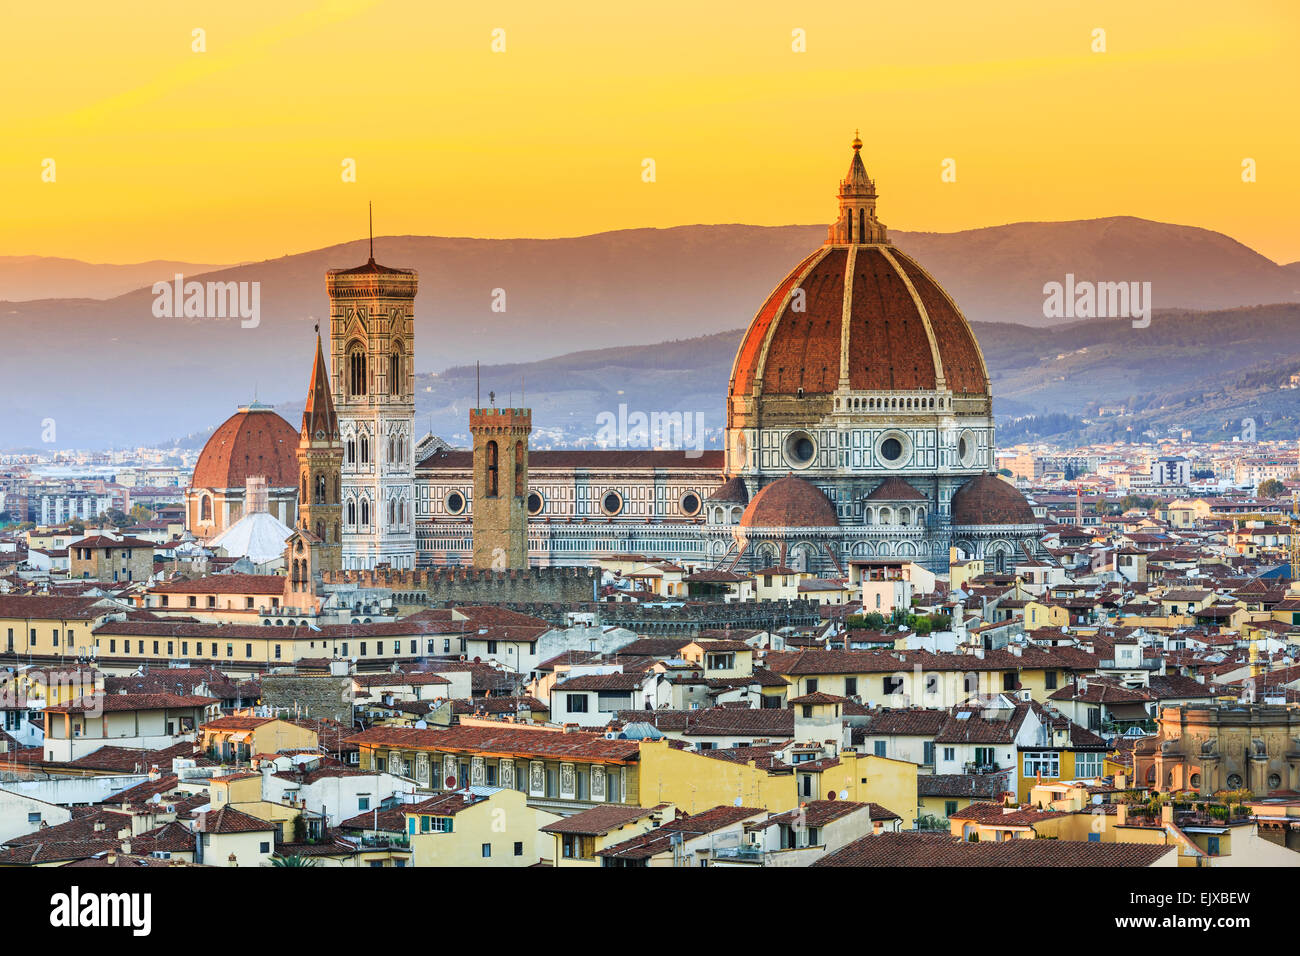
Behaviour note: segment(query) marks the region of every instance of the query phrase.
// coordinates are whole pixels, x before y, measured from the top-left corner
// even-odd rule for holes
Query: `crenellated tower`
[[[470,409],[470,428],[473,438],[473,500],[472,505],[473,567],[500,570],[521,569],[529,566],[528,547],[528,443],[531,430],[531,410],[526,408],[487,408]]]

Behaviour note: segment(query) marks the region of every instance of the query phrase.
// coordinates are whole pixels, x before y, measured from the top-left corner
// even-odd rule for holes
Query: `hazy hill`
[[[627,230],[571,239],[507,240],[410,237],[376,238],[377,258],[385,264],[418,268],[421,289],[417,302],[417,370],[428,374],[481,359],[484,363],[527,362],[572,352],[710,335],[742,328],[785,273],[824,238],[825,226],[764,227],[723,225]],[[0,303],[0,328],[7,360],[10,414],[0,422],[0,448],[37,444],[44,418],[56,419],[59,445],[120,446],[211,428],[255,392],[267,402],[298,401],[305,390],[311,354],[313,319],[327,316],[324,270],[365,261],[365,243],[355,242],[186,278],[261,282],[261,322],[257,328],[243,329],[237,320],[155,319],[149,285],[178,271],[174,264],[160,263],[135,291],[106,300],[64,298]],[[1072,272],[1080,279],[1152,281],[1156,307],[1213,308],[1300,299],[1296,274],[1216,232],[1128,218],[1060,223],[1024,223],[950,234],[893,232],[895,241],[931,269],[973,320],[1042,325],[1042,285]],[[670,408],[695,401],[719,412],[730,359],[725,348],[710,370],[692,370],[676,357],[655,374],[672,383]],[[601,401],[637,394],[651,351],[562,373]],[[490,371],[483,385],[503,393],[516,388],[516,370]],[[1010,381],[1009,403],[1039,401],[1029,383]],[[528,393],[541,403],[550,393],[534,380],[528,370]],[[661,409],[664,392],[648,387],[643,404]],[[505,290],[506,312],[491,311],[494,289]]]
[[[993,379],[996,414],[1001,422],[1027,414],[1058,413],[1074,417],[1078,440],[1131,437],[1149,428],[1164,436],[1174,426],[1191,430],[1198,439],[1217,439],[1239,434],[1241,417],[1255,417],[1260,438],[1286,438],[1300,434],[1298,391],[1288,388],[1290,375],[1300,371],[1300,305],[1290,304],[1208,312],[1157,312],[1149,328],[1135,330],[1129,322],[1088,322],[1050,329],[1033,329],[1006,323],[973,323]],[[536,445],[579,444],[594,437],[600,412],[618,413],[620,403],[630,411],[701,413],[711,447],[718,447],[731,363],[744,330],[735,331],[647,346],[592,350],[530,363],[482,368],[483,401],[490,387],[498,392],[499,405],[518,398],[522,382],[534,414]],[[465,365],[419,379],[417,398],[418,426],[457,443],[467,443],[465,422],[475,394],[475,368]],[[281,405],[280,412],[297,423],[302,402]]]
[[[102,299],[121,295],[177,273],[196,274],[227,267],[219,264],[203,264],[158,260],[129,264],[100,264],[65,258],[33,256],[0,256],[0,300],[19,301],[47,298],[87,298]]]

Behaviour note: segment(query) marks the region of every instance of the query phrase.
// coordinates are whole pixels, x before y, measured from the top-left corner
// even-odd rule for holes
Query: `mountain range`
[[[473,361],[483,360],[483,393],[525,391],[544,440],[574,441],[601,410],[699,409],[717,429],[735,339],[768,293],[795,263],[824,240],[824,226],[697,225],[663,229],[632,229],[576,238],[492,240],[409,236],[375,238],[377,260],[420,271],[416,339],[421,421],[453,434],[472,395]],[[56,422],[57,447],[121,447],[188,435],[193,442],[249,398],[282,404],[291,422],[309,373],[313,325],[328,318],[324,271],[365,262],[365,242],[352,242],[262,262],[217,268],[162,261],[129,268],[134,290],[102,299],[83,297],[126,280],[121,268],[35,261],[25,281],[16,282],[11,260],[0,260],[0,333],[9,362],[10,413],[0,424],[0,448],[38,447],[48,418]],[[1207,376],[1205,362],[1193,370],[1148,347],[1128,322],[1084,322],[1096,332],[1066,332],[1043,315],[1044,283],[1063,280],[1150,281],[1159,320],[1208,312],[1235,322],[1237,307],[1300,302],[1300,263],[1281,266],[1221,233],[1127,217],[1055,223],[1021,223],[946,234],[893,231],[890,238],[934,273],[974,323],[994,373],[998,409],[1010,414],[1083,408],[1101,392],[1142,395],[1158,382],[1163,393],[1192,386],[1189,375]],[[247,329],[238,320],[157,318],[151,285],[180,271],[189,279],[260,283],[260,321]],[[1076,337],[1096,334],[1120,357],[1053,384],[1041,376]],[[1280,362],[1300,351],[1294,341],[1259,341],[1254,325],[1245,340],[1262,349],[1255,359]],[[1125,364],[1125,354],[1144,355],[1148,365]]]

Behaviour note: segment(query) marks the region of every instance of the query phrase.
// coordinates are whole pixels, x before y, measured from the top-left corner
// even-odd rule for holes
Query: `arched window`
[[[396,343],[389,358],[389,391],[391,396],[400,396],[403,392],[402,374],[403,370],[403,358],[401,344]]]
[[[362,526],[368,526],[370,522],[369,507],[368,499],[362,498],[360,505],[360,522]]]
[[[390,526],[396,524],[396,503],[395,499],[390,499],[389,504],[389,509],[388,522]]]
[[[340,479],[338,475],[335,475],[334,480],[334,493],[332,501],[333,504],[338,504],[340,500]]]
[[[346,444],[346,460],[348,464],[355,464],[356,460],[356,440],[350,438]]]
[[[334,527],[334,533],[333,542],[336,544],[341,541],[340,529],[339,522],[335,520]]]
[[[366,356],[364,350],[360,344],[355,344],[348,351],[347,369],[349,392],[350,397],[359,397],[367,395]]]
[[[347,524],[350,526],[356,526],[356,502],[350,499],[347,505]]]
[[[301,478],[301,485],[300,502],[305,504],[307,501],[307,475],[304,473]]]
[[[207,495],[202,495],[200,505],[200,520],[205,521],[212,521],[212,501],[211,497]]]
[[[325,540],[325,526],[323,520],[318,520],[316,524],[316,535],[323,543]]]
[[[364,433],[360,437],[360,461],[363,465],[369,462],[369,448],[368,437]]]
[[[486,496],[495,498],[498,494],[498,480],[499,462],[498,447],[496,441],[489,441],[486,448]]]
[[[397,461],[396,452],[396,440],[391,434],[388,439],[388,459],[389,463],[394,463]]]
[[[521,498],[524,496],[524,488],[526,475],[524,463],[524,445],[522,441],[517,441],[515,445],[514,464],[514,496]]]
[[[323,474],[317,474],[315,486],[315,504],[325,504],[327,492],[327,477]]]
[[[865,209],[859,209],[859,242],[864,242],[866,237],[865,220]]]

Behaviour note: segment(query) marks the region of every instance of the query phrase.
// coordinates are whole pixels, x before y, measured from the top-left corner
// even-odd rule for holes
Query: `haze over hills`
[[[44,419],[56,419],[57,445],[89,447],[144,443],[212,428],[255,393],[265,402],[299,402],[307,384],[314,322],[328,317],[324,271],[365,262],[365,243],[360,241],[205,273],[164,262],[133,291],[102,301],[66,298],[0,302],[0,328],[11,370],[9,416],[0,425],[0,447],[38,446]],[[385,264],[419,269],[421,290],[416,304],[417,371],[425,374],[473,363],[529,363],[569,353],[728,333],[743,327],[782,276],[825,237],[825,227],[720,225],[626,230],[570,239],[487,240],[407,236],[376,238],[376,258]],[[1042,285],[1071,273],[1083,281],[1152,281],[1154,304],[1159,308],[1206,309],[1300,300],[1300,277],[1224,235],[1201,229],[1120,217],[1064,223],[1022,223],[950,234],[890,232],[894,241],[931,270],[973,321],[1044,326]],[[669,392],[645,385],[644,410],[696,407],[719,415],[734,343],[710,360],[713,371],[684,364],[682,356],[707,345],[682,343],[681,354],[659,345],[618,358],[584,358],[582,369],[564,368],[567,389],[579,382],[607,408],[610,395],[640,393],[640,375],[648,370],[673,385]],[[151,282],[170,279],[179,270],[189,279],[260,282],[261,316],[257,328],[242,328],[238,320],[162,319],[153,316]],[[528,369],[488,368],[483,387],[506,394],[523,374],[541,427],[551,393],[533,375],[544,375],[544,365]],[[1008,392],[997,391],[1000,411],[1069,398],[1008,379]],[[1039,361],[1064,349],[1051,332],[1021,329],[1010,338],[1037,343]],[[555,408],[579,416],[581,404],[565,399]],[[504,290],[505,312],[493,312],[495,290]]]
[[[205,264],[160,260],[129,264],[101,264],[66,258],[30,256],[0,256],[0,301],[24,301],[47,298],[84,298],[103,299],[121,295],[176,273],[194,274],[228,268],[221,264]]]
[[[1289,387],[1291,374],[1300,373],[1300,303],[1203,312],[1169,311],[1156,313],[1149,328],[1135,329],[1129,321],[1080,322],[1052,329],[1033,329],[1008,323],[972,323],[993,380],[995,414],[1002,425],[1021,416],[1051,413],[1072,418],[1066,437],[1079,441],[1136,438],[1149,429],[1162,438],[1176,428],[1202,440],[1224,440],[1240,433],[1242,417],[1254,417],[1260,439],[1288,439],[1300,436],[1300,392]],[[534,408],[535,446],[592,444],[602,413],[673,412],[702,416],[707,447],[721,447],[725,397],[732,361],[744,330],[734,331],[646,346],[591,350],[525,364],[483,367],[482,379],[498,390],[498,405],[517,398],[523,380],[528,404]],[[466,421],[475,393],[475,367],[462,365],[438,375],[419,376],[417,387],[417,432],[430,431],[456,444],[468,444]],[[301,417],[301,399],[277,409],[293,423]],[[1029,436],[1058,434],[1029,426]]]

